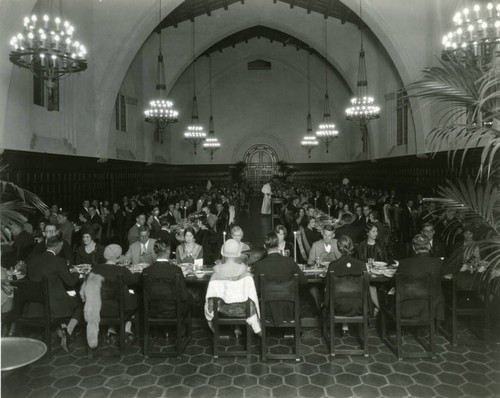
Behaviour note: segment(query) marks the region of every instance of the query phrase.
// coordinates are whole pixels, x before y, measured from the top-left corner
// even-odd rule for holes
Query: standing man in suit
[[[158,206],[154,206],[152,212],[153,220],[151,226],[152,230],[151,231],[151,238],[155,239],[159,239],[160,237],[161,223],[159,217],[160,211]]]
[[[27,267],[28,277],[31,282],[41,282],[44,276],[48,277],[49,287],[49,298],[51,310],[51,318],[70,318],[70,322],[61,324],[59,332],[61,336],[61,346],[67,353],[70,338],[78,322],[82,320],[83,308],[78,296],[70,296],[66,290],[65,285],[70,286],[74,286],[78,283],[79,275],[75,269],[68,269],[65,260],[57,256],[63,245],[63,240],[58,235],[47,239],[47,250],[41,254],[31,257]]]
[[[433,291],[432,303],[435,309],[436,318],[440,320],[444,319],[444,300],[441,287],[442,267],[442,261],[438,258],[430,256],[430,243],[428,238],[418,233],[412,240],[413,251],[417,254],[415,256],[402,259],[395,275],[405,275],[409,277],[417,279],[425,274],[430,274]],[[428,315],[428,307],[425,302],[417,300],[410,300],[407,302],[402,301],[401,312],[402,317],[425,319]]]
[[[136,217],[136,223],[129,229],[128,234],[128,241],[129,245],[133,244],[135,242],[139,241],[139,232],[141,228],[142,227],[143,227],[146,221],[146,218],[144,213],[138,213]]]
[[[143,225],[139,229],[139,240],[131,244],[125,256],[127,262],[132,265],[142,263],[146,263],[150,265],[155,262],[157,258],[154,249],[154,244],[156,240],[149,238],[150,234],[149,228]]]
[[[68,219],[69,213],[68,211],[61,211],[58,216],[59,228],[62,237],[64,241],[65,241],[71,246],[72,244],[74,228],[72,222]]]
[[[174,203],[170,203],[168,206],[168,211],[163,216],[167,219],[169,224],[172,225],[176,225],[177,223],[176,219],[174,215],[175,205]]]
[[[315,264],[318,260],[321,263],[326,262],[330,262],[336,260],[341,257],[341,255],[337,247],[337,241],[338,240],[334,239],[335,233],[333,226],[326,224],[323,229],[322,234],[323,239],[314,243],[309,254],[308,264],[311,265]]]

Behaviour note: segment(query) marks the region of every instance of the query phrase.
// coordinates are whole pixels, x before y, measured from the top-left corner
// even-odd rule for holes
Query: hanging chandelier
[[[160,29],[158,33],[159,35],[159,50],[156,75],[156,93],[155,98],[149,102],[149,107],[144,111],[145,117],[145,121],[154,125],[156,134],[160,143],[163,143],[163,138],[162,134],[167,125],[178,121],[178,112],[173,107],[173,102],[166,98],[167,91],[162,50],[162,39],[161,41],[162,30]],[[159,1],[159,23],[161,23],[161,0]]]
[[[211,56],[209,56],[209,80],[210,102],[210,111],[209,126],[209,130],[208,135],[203,144],[205,150],[209,151],[210,155],[210,160],[213,160],[213,155],[215,151],[219,149],[221,145],[218,139],[216,138],[215,133],[212,108],[212,63]]]
[[[370,121],[379,117],[380,111],[380,107],[374,104],[374,98],[369,96],[367,90],[368,83],[367,80],[366,64],[365,59],[365,53],[363,47],[363,29],[361,0],[360,1],[360,37],[361,43],[359,56],[358,75],[356,96],[351,99],[351,106],[346,109],[346,119],[352,121],[358,122],[362,128],[367,126]]]
[[[9,57],[10,61],[17,66],[28,69],[39,78],[43,80],[50,94],[56,86],[58,80],[67,75],[87,70],[86,47],[74,38],[74,32],[75,28],[69,21],[62,18],[61,4],[59,10],[54,16],[47,12],[41,16],[41,12],[25,17],[23,30],[10,40],[11,51]]]
[[[329,146],[332,141],[337,138],[339,133],[334,126],[336,125],[331,122],[330,107],[328,91],[328,57],[327,34],[327,29],[326,18],[324,27],[325,33],[325,96],[324,105],[323,122],[319,124],[318,129],[316,132],[316,136],[325,144],[326,148],[326,153],[330,152],[329,151]]]
[[[442,43],[444,47],[443,53],[443,57],[453,56],[470,60],[474,62],[479,62],[480,66],[486,67],[497,53],[499,49],[500,39],[500,3],[493,3],[489,2],[486,6],[477,4],[472,9],[464,8],[461,12],[457,12],[453,18],[454,28],[443,37]]]
[[[312,129],[312,125],[310,109],[310,51],[308,51],[308,108],[307,123],[306,134],[303,138],[301,142],[301,146],[306,149],[308,154],[308,158],[311,158],[311,151],[319,144],[316,137],[313,133]]]
[[[184,136],[185,140],[189,142],[193,145],[195,156],[197,153],[197,147],[200,142],[206,139],[206,134],[203,127],[199,122],[198,110],[196,92],[196,70],[195,47],[195,32],[194,19],[193,21],[193,35],[192,42],[193,64],[193,94],[192,115],[191,124],[187,126]]]

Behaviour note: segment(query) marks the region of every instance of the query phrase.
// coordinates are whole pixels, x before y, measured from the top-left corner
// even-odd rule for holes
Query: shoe
[[[134,334],[130,332],[126,332],[125,335],[125,343],[128,345],[132,344],[136,339],[135,335]]]
[[[105,337],[105,341],[108,345],[109,344],[113,343],[116,339],[117,334],[116,333],[108,332],[107,333]]]
[[[242,333],[241,329],[238,327],[237,326],[234,330],[234,332],[236,339],[239,339],[241,337]]]
[[[69,352],[69,348],[71,337],[67,330],[67,328],[61,328],[59,332],[61,338],[60,345],[61,347],[65,352]]]

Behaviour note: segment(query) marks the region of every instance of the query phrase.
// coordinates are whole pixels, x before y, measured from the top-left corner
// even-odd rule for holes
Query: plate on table
[[[89,272],[90,272],[91,268],[92,268],[91,264],[78,264],[80,265],[75,265],[75,269],[81,274],[85,274]]]
[[[386,262],[378,261],[374,261],[373,264],[374,267],[379,268],[383,268],[387,267],[387,263]]]
[[[383,275],[384,271],[374,268],[373,267],[370,271],[371,274],[374,275]]]

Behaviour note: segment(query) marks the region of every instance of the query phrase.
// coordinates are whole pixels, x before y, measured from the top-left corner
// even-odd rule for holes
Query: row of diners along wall
[[[209,178],[214,185],[223,185],[230,182],[230,169],[233,164],[194,166],[181,166],[113,160],[101,162],[94,158],[5,150],[1,157],[2,164],[9,166],[2,179],[13,182],[22,187],[36,193],[49,205],[54,203],[63,204],[71,211],[78,209],[83,198],[89,197],[119,199],[123,196],[163,187],[173,187],[206,182]],[[298,185],[318,186],[325,182],[337,181],[347,176],[352,183],[389,189],[393,188],[400,192],[413,193],[433,194],[432,190],[450,179],[467,176],[475,177],[478,169],[480,150],[468,153],[463,167],[452,169],[446,153],[439,153],[432,157],[422,157],[410,156],[349,163],[311,163],[289,164],[295,171],[288,181]]]

